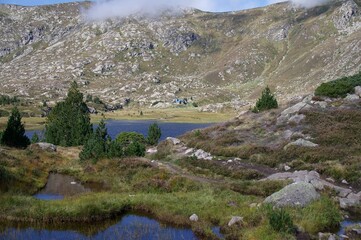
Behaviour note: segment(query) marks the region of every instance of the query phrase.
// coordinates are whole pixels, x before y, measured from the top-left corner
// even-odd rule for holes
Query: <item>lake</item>
[[[106,120],[106,126],[108,130],[108,134],[114,139],[119,133],[124,132],[137,132],[147,136],[149,126],[157,121],[133,121],[111,120]],[[205,128],[211,125],[210,123],[203,123],[199,124],[191,123],[179,123],[161,122],[157,122],[162,131],[162,135],[160,140],[164,140],[168,137],[176,137],[181,135],[189,131],[196,129]],[[33,130],[31,131],[26,131],[26,134],[30,139],[35,132],[37,132],[39,136],[42,136],[43,134],[41,130]]]

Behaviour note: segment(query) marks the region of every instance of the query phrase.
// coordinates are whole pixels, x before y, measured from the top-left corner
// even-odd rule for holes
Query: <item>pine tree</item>
[[[50,113],[48,117],[48,120],[46,125],[45,138],[47,142],[52,143],[56,145],[67,146],[78,146],[84,144],[88,139],[93,132],[89,114],[87,106],[83,100],[83,95],[78,89],[76,82],[73,82],[68,92],[67,97],[64,102],[58,103]]]
[[[28,138],[25,134],[25,130],[24,126],[21,121],[21,116],[19,111],[16,106],[15,108],[13,108],[12,112],[8,120],[6,129],[5,130],[2,135],[1,142],[4,145],[11,147],[21,148],[25,148],[30,144],[30,140]]]
[[[161,130],[157,123],[154,123],[150,125],[148,129],[148,135],[147,140],[150,145],[154,145],[158,144],[158,142],[161,136]]]
[[[271,92],[270,88],[268,86],[263,90],[261,98],[259,98],[257,102],[255,107],[251,110],[254,112],[258,112],[275,108],[278,108],[278,103],[276,99],[272,93]]]

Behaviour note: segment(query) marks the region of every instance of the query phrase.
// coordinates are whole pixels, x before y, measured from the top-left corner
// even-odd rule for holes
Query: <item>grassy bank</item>
[[[283,187],[282,183],[265,184],[252,180],[242,180],[241,175],[228,176],[229,172],[224,170],[218,171],[216,167],[206,166],[212,177],[216,175],[226,177],[221,184],[209,183],[192,179],[172,173],[155,166],[147,159],[128,159],[100,160],[95,164],[79,162],[77,158],[78,148],[59,148],[58,153],[48,153],[36,149],[26,150],[2,149],[1,154],[1,183],[3,192],[0,196],[0,218],[4,220],[45,223],[90,222],[98,221],[115,217],[129,211],[138,211],[149,214],[162,222],[183,226],[191,227],[201,238],[208,239],[216,238],[211,231],[211,226],[218,225],[222,227],[222,231],[228,239],[293,239],[295,235],[276,231],[270,225],[265,207],[256,207],[269,192],[270,187],[273,191]],[[71,175],[83,182],[96,182],[105,184],[108,188],[103,192],[93,192],[77,196],[66,198],[60,201],[41,201],[30,196],[44,186],[49,172],[57,172]],[[308,211],[300,209],[288,210],[297,225],[303,227],[307,230],[311,229],[307,225],[314,217]],[[232,216],[242,216],[244,220],[241,227],[228,227],[227,225]],[[199,216],[200,222],[194,223],[189,221],[189,216],[195,213]],[[312,232],[326,228],[331,224],[327,223],[319,227],[312,224]],[[316,206],[325,205],[321,202],[315,202]],[[338,211],[332,204],[331,209]]]

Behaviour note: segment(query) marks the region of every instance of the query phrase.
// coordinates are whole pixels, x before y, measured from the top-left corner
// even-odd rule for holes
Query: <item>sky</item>
[[[199,5],[201,10],[217,12],[229,11],[233,11],[250,8],[259,7],[282,1],[283,0],[208,0],[209,4],[203,6]],[[59,3],[68,2],[73,2],[68,0],[0,0],[0,4],[13,4],[29,6],[38,5],[42,5]],[[195,3],[199,0],[194,0]],[[152,3],[152,0],[148,1]]]

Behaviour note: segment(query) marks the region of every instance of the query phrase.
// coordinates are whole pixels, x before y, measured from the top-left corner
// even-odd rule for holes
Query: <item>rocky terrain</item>
[[[275,91],[278,99],[285,101],[312,91],[320,83],[360,71],[361,55],[361,10],[359,1],[345,0],[335,1],[328,5],[309,9],[297,9],[289,3],[282,3],[260,8],[236,12],[222,13],[209,13],[192,9],[184,10],[179,14],[164,13],[157,17],[147,18],[140,15],[111,19],[101,22],[87,22],[82,12],[92,3],[86,2],[34,7],[26,7],[11,5],[0,5],[0,68],[1,94],[17,95],[37,103],[43,100],[58,100],[63,98],[71,81],[77,81],[82,87],[81,91],[99,97],[107,103],[122,104],[126,98],[141,106],[168,107],[174,99],[187,99],[201,105],[213,104],[210,108],[204,107],[204,111],[223,108],[221,104],[227,102],[233,109],[251,103],[267,84]]]

